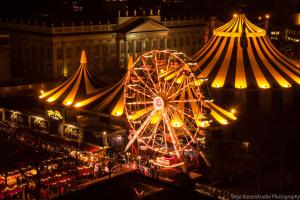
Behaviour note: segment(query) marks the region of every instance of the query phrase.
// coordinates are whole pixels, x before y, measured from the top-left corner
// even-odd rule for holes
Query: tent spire
[[[82,50],[80,63],[82,64],[86,64],[87,62],[85,50]]]

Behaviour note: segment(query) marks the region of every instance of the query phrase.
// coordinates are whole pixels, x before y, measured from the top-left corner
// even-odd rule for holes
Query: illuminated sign
[[[47,130],[47,121],[46,123],[45,119],[38,117],[34,117],[33,121],[32,122],[33,129],[34,128],[36,129]]]
[[[21,115],[21,113],[17,112],[12,112],[10,116],[10,120],[13,122],[21,124],[23,124],[24,121]]]
[[[64,132],[63,131],[63,136],[66,137],[74,139],[79,139],[80,137],[79,129],[75,126],[69,125],[65,125]]]
[[[58,111],[56,110],[48,110],[47,113],[48,117],[54,119],[58,120],[62,120],[63,118],[62,114]]]

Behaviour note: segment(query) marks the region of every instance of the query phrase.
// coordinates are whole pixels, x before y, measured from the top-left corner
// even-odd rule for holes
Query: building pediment
[[[137,19],[132,19],[119,25],[117,28],[118,31],[125,33],[134,33],[145,32],[168,31],[169,29],[163,25],[156,21],[152,19],[146,18],[135,18]]]
[[[128,31],[130,33],[143,32],[160,31],[168,31],[169,29],[163,25],[160,24],[152,20],[149,20],[145,22]]]

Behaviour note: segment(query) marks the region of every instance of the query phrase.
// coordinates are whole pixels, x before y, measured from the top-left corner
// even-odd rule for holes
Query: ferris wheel
[[[190,68],[195,64],[192,60],[180,52],[167,50],[154,50],[141,55],[129,69],[128,76],[125,85],[125,110],[130,126],[131,136],[125,150],[137,141],[141,150],[151,150],[162,156],[168,156],[180,159],[184,151],[188,149],[199,137],[203,137],[203,129],[210,125],[210,111],[206,106],[207,100],[202,89],[202,84],[206,79],[196,79]]]

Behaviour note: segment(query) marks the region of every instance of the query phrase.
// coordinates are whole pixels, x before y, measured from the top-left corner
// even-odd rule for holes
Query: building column
[[[145,51],[145,40],[143,40],[145,39],[141,40],[141,53],[142,55]]]
[[[116,53],[117,61],[117,65],[120,69],[121,61],[121,43],[120,39],[117,39],[116,42]]]
[[[163,49],[167,49],[167,37],[164,37],[164,45]]]
[[[127,61],[129,56],[128,53],[129,43],[127,39],[125,41],[125,48],[124,63],[124,67],[128,66],[127,65]]]
[[[136,52],[136,40],[133,40],[133,60],[136,60],[136,55],[137,57]]]

